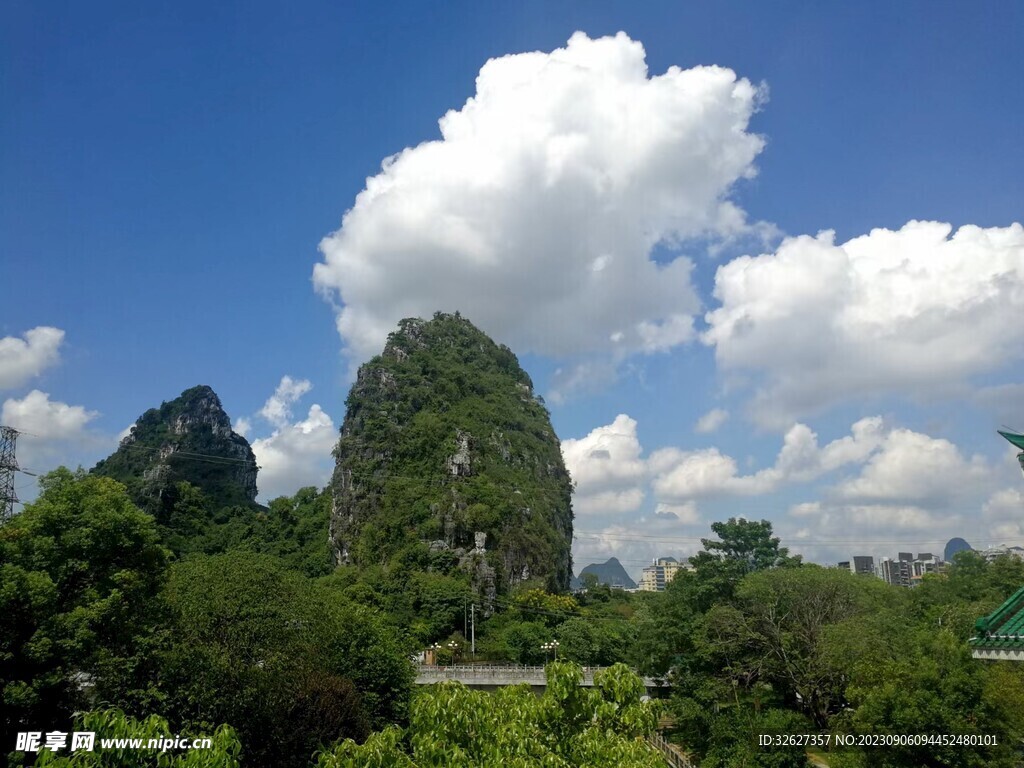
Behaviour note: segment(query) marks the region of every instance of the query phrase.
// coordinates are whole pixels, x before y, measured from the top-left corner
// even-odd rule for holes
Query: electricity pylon
[[[16,443],[19,432],[11,427],[0,426],[0,524],[12,518],[14,504],[18,501],[14,486],[15,476],[19,469],[16,457]]]

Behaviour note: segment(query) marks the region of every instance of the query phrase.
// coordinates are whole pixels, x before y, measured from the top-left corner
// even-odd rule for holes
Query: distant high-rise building
[[[864,575],[873,575],[875,572],[875,565],[873,556],[854,556],[852,570],[855,574]]]
[[[908,560],[902,558],[895,560],[888,558],[882,558],[879,564],[878,575],[887,583],[896,586],[902,586],[907,587],[911,586],[912,570],[912,559]],[[899,553],[902,555],[907,553]]]
[[[851,562],[849,561],[841,561],[837,563],[837,568],[841,570],[845,570],[852,571]]]
[[[917,560],[913,561],[912,566],[911,585],[915,586],[919,585],[926,574],[932,574],[939,573],[941,565],[941,561],[936,557],[930,555],[930,553],[920,553]]]
[[[987,549],[981,552],[982,556],[989,562],[996,560],[999,556],[1012,556],[1024,561],[1024,548],[1017,546],[998,545]]]
[[[954,556],[957,552],[970,550],[973,548],[964,539],[956,537],[949,540],[945,546],[943,558],[946,562],[951,562]]]
[[[641,578],[638,587],[639,591],[663,591],[680,570],[690,568],[689,564],[679,563],[674,557],[658,558],[654,564],[643,569]]]
[[[898,552],[898,560],[903,561],[911,562],[914,560],[913,553],[909,552]]]

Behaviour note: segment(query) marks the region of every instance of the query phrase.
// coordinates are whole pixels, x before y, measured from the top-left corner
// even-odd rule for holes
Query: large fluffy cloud
[[[0,339],[0,389],[12,389],[23,385],[49,367],[57,363],[59,358],[59,350],[65,335],[64,331],[55,327],[39,326],[28,331],[20,338],[10,336]]]
[[[786,434],[773,466],[745,476],[740,472],[736,460],[714,448],[689,450],[673,447],[662,448],[645,457],[637,435],[637,421],[622,413],[611,424],[596,428],[583,438],[562,441],[562,454],[575,484],[574,507],[579,516],[634,515],[639,512],[650,488],[656,502],[655,515],[690,523],[697,522],[696,500],[720,497],[743,496],[774,492],[784,485],[811,481],[841,467],[862,463],[883,444],[885,432],[881,417],[864,418],[852,425],[851,434],[819,446],[816,434],[805,424],[795,424]]]
[[[1024,493],[1018,488],[1006,488],[992,494],[982,507],[982,518],[990,533],[990,540],[984,543],[992,544],[1005,543],[1016,545],[1024,544]]]
[[[819,447],[816,434],[805,424],[795,424],[787,432],[773,466],[748,475],[740,474],[736,460],[714,448],[687,451],[676,448],[665,448],[654,452],[648,460],[653,486],[658,499],[669,503],[718,496],[748,496],[773,492],[785,484],[810,481],[843,466],[864,461],[882,442],[883,424],[879,416],[861,419],[851,427],[851,434]]]
[[[305,419],[292,424],[286,424],[279,427],[268,437],[256,440],[251,444],[259,465],[258,484],[260,498],[266,500],[290,494],[305,486],[324,486],[329,477],[331,469],[331,451],[337,438],[335,426],[330,416],[323,412],[319,405],[314,404],[310,408]]]
[[[459,309],[489,333],[523,351],[559,356],[598,352],[620,358],[631,353],[662,351],[693,338],[693,315],[700,307],[690,279],[692,263],[684,257],[657,264],[650,254],[658,242],[676,243],[692,236],[733,236],[747,228],[744,212],[726,198],[735,181],[754,175],[753,162],[764,142],[747,127],[761,97],[760,89],[726,69],[712,66],[682,70],[676,67],[649,78],[642,45],[623,34],[595,40],[577,32],[561,50],[504,56],[488,61],[478,74],[475,96],[440,120],[441,139],[420,144],[387,159],[344,216],[341,228],[320,243],[324,261],[316,266],[313,279],[319,291],[338,301],[337,328],[349,352],[358,359],[375,353],[400,317]]]
[[[253,441],[252,446],[260,468],[257,480],[260,498],[265,501],[284,495],[289,495],[306,486],[324,486],[329,478],[333,464],[331,452],[337,439],[337,431],[331,417],[317,404],[311,405],[305,418],[292,423],[292,408],[313,386],[307,379],[295,379],[285,375],[257,415],[274,428],[271,434]],[[253,429],[252,418],[241,417],[235,421],[234,428],[240,435]]]
[[[621,413],[610,425],[598,427],[581,439],[567,439],[562,442],[562,451],[566,465],[575,484],[574,509],[578,515],[607,514],[633,512],[640,508],[645,495],[642,488],[647,472],[645,461],[641,457],[642,449],[637,436],[637,421]]]
[[[967,494],[981,490],[988,486],[992,478],[992,470],[984,458],[976,455],[967,460],[952,442],[904,429],[895,429],[887,435],[881,449],[870,458],[859,475],[838,485],[835,490],[838,496],[852,500],[898,502],[927,502],[931,505],[945,506]]]
[[[1002,542],[1020,544],[1024,531],[1020,523],[1024,496],[1015,488],[991,492],[1000,478],[1020,475],[1011,451],[1002,461],[990,461],[979,455],[967,456],[951,441],[901,428],[889,430],[876,448],[854,474],[822,490],[822,500],[795,504],[790,508],[789,518],[814,544],[801,550],[818,561],[847,559],[855,553],[894,557],[895,549],[940,552],[946,540],[954,536],[966,537],[976,548]]]
[[[832,233],[786,239],[774,253],[736,259],[718,269],[714,293],[722,306],[708,313],[705,341],[714,345],[719,366],[726,372],[751,371],[762,377],[752,416],[764,423],[776,427],[845,399],[896,392],[921,394],[949,392],[972,377],[1020,359],[1024,348],[1024,325],[1013,321],[1024,309],[1024,227],[1018,224],[1003,228],[963,227],[953,234],[950,224],[912,221],[897,231],[880,229],[838,245]]]
[[[787,545],[815,562],[835,562],[859,553],[893,557],[897,550],[938,551],[951,536],[963,536],[979,546],[1002,542],[1022,543],[1024,494],[1012,487],[992,493],[1000,477],[1019,477],[1014,450],[995,460],[966,455],[953,441],[890,425],[877,415],[854,422],[849,434],[820,445],[817,434],[805,424],[796,423],[787,430],[772,466],[744,473],[735,459],[716,447],[693,449],[669,446],[646,454],[639,441],[637,421],[621,414],[610,424],[596,428],[582,438],[563,440],[563,455],[576,484],[574,503],[577,512],[575,556],[581,565],[613,555],[638,562],[646,557],[696,552],[711,520],[735,515],[733,499],[743,498],[745,511],[751,504],[766,509],[766,517],[788,506],[789,514],[775,517],[775,529]]]
[[[97,416],[98,412],[86,410],[84,407],[51,400],[49,394],[34,389],[22,399],[9,398],[5,401],[2,408],[3,423],[29,433],[42,440],[68,440],[81,436],[87,424]]]
[[[100,414],[79,405],[72,405],[51,399],[49,394],[38,390],[32,390],[23,399],[9,398],[5,400],[0,411],[0,423],[13,427],[26,433],[18,439],[18,456],[20,465],[35,472],[49,471],[56,463],[65,462],[75,463],[82,460],[83,452],[87,454],[98,448],[109,448],[110,439],[89,431],[89,424]]]

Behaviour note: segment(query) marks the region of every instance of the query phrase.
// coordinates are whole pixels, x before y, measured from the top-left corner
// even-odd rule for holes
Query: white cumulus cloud
[[[3,423],[29,433],[38,438],[46,440],[64,440],[73,439],[81,435],[89,422],[99,415],[97,411],[90,411],[81,406],[51,400],[49,394],[37,390],[33,390],[21,399],[9,398],[4,402],[2,410]]]
[[[11,389],[21,386],[59,361],[59,350],[65,335],[64,330],[46,326],[40,326],[27,331],[21,339],[10,335],[0,339],[0,389]]]
[[[982,518],[988,528],[989,544],[1005,543],[1012,545],[1024,545],[1024,493],[1018,488],[1006,488],[992,494],[982,507]]]
[[[722,453],[715,447],[689,451],[671,447],[654,451],[648,461],[654,490],[658,500],[673,501],[730,495],[747,496],[774,492],[784,484],[808,482],[845,465],[862,462],[882,443],[883,420],[876,416],[857,421],[851,428],[851,434],[819,447],[816,434],[808,426],[799,423],[792,426],[787,432],[773,466],[751,474],[741,474],[735,459]]]
[[[611,424],[595,428],[583,438],[562,440],[562,453],[575,486],[573,504],[579,520],[588,517],[608,522],[613,518],[643,522],[643,505],[648,496],[653,497],[655,518],[691,525],[699,522],[696,500],[772,493],[787,485],[812,481],[844,466],[862,464],[884,444],[885,430],[881,417],[864,418],[852,425],[850,434],[819,447],[817,434],[804,424],[795,424],[786,434],[773,466],[748,474],[742,474],[735,459],[714,447],[694,450],[666,447],[645,456],[637,434],[637,421],[621,413]]]
[[[642,449],[637,436],[637,421],[624,414],[619,414],[612,424],[596,428],[583,438],[563,440],[561,446],[566,466],[575,484],[574,509],[578,515],[597,515],[635,512],[640,508],[645,495],[642,487],[646,477],[646,465],[641,457]]]
[[[50,471],[60,462],[75,464],[83,459],[83,454],[88,454],[99,448],[108,449],[110,439],[90,431],[89,424],[100,414],[79,405],[72,405],[51,399],[49,394],[38,390],[32,390],[23,399],[9,398],[5,400],[0,411],[0,422],[27,433],[19,437],[17,448],[19,464],[36,472]]]
[[[252,421],[247,417],[242,416],[235,420],[232,426],[232,430],[239,435],[245,438],[252,429]]]
[[[576,32],[563,49],[498,57],[481,68],[474,96],[439,120],[441,138],[408,148],[385,160],[381,172],[368,180],[338,229],[320,243],[323,260],[313,271],[316,288],[337,304],[337,329],[349,354],[358,361],[375,353],[401,317],[459,310],[491,335],[521,351],[557,357],[599,353],[622,357],[666,350],[694,338],[693,315],[701,308],[690,278],[692,263],[682,256],[657,264],[650,255],[658,242],[675,246],[690,237],[730,237],[757,228],[728,197],[735,182],[755,175],[754,161],[765,142],[747,128],[764,95],[761,89],[727,69],[710,65],[649,76],[643,46],[623,33],[595,40]]]
[[[1024,227],[1017,223],[1001,229],[964,226],[954,233],[948,223],[911,221],[898,231],[880,229],[837,245],[832,232],[786,239],[774,253],[737,258],[717,270],[714,294],[721,306],[705,315],[709,327],[703,339],[714,346],[719,368],[728,373],[753,372],[760,380],[751,415],[768,426],[783,426],[799,416],[817,412],[845,400],[889,393],[941,394],[955,391],[974,375],[995,370],[1011,361],[1019,361],[1024,351],[1024,326],[1012,320],[1024,311]]]
[[[257,479],[259,498],[264,502],[280,496],[293,494],[302,487],[311,486],[323,487],[327,482],[333,468],[332,450],[338,436],[333,419],[317,404],[313,403],[304,419],[293,422],[292,407],[313,388],[310,381],[285,375],[257,415],[274,428],[271,434],[254,440],[251,445],[260,468]],[[234,421],[233,430],[244,436],[254,429],[253,419],[241,417]]]
[[[932,505],[944,505],[987,486],[992,477],[991,468],[981,455],[965,458],[953,442],[904,429],[894,429],[887,435],[881,449],[869,459],[858,476],[839,484],[834,490],[839,497],[852,500],[898,501],[928,502]]]
[[[711,433],[719,429],[729,418],[729,414],[727,410],[719,408],[715,408],[702,415],[698,420],[695,426],[695,431],[702,434]]]
[[[260,468],[257,481],[261,499],[268,500],[284,495],[289,495],[306,486],[323,487],[329,478],[333,465],[331,451],[337,439],[337,433],[332,419],[318,405],[313,404],[304,420],[278,428],[269,437],[256,440],[251,444]]]
[[[295,380],[286,374],[282,378],[273,395],[269,397],[259,414],[272,424],[280,428],[287,424],[292,415],[290,407],[312,388],[311,382],[307,380]],[[243,419],[238,422],[244,429],[246,425]]]
[[[997,477],[1019,477],[1014,451],[1008,450],[996,460],[967,455],[951,441],[887,424],[880,416],[858,419],[847,434],[822,444],[811,427],[797,422],[787,430],[771,467],[743,472],[739,462],[716,446],[694,449],[670,446],[645,454],[637,437],[637,421],[621,414],[611,424],[594,429],[583,438],[563,441],[563,455],[577,486],[574,495],[579,540],[573,549],[581,563],[605,556],[642,557],[666,554],[672,546],[695,551],[710,519],[725,519],[721,503],[735,497],[762,497],[767,503],[785,505],[789,512],[776,521],[775,532],[797,551],[817,562],[835,562],[859,553],[893,557],[897,550],[938,551],[951,536],[965,536],[972,541],[1018,543],[1024,535],[1024,492],[1014,488],[991,492]],[[829,484],[818,483],[835,473]]]

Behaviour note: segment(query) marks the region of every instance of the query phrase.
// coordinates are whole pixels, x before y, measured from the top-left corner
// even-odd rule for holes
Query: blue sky
[[[161,4],[6,4],[0,25],[0,246],[10,287],[0,322],[0,393],[6,421],[36,434],[20,444],[23,464],[44,471],[59,462],[91,464],[142,411],[197,383],[209,383],[261,454],[266,494],[322,479],[351,374],[395,316],[456,308],[516,350],[550,405],[557,433],[576,447],[577,529],[598,535],[577,541],[578,562],[617,553],[634,572],[646,557],[692,552],[711,521],[735,514],[769,517],[793,547],[819,560],[939,546],[935,541],[959,534],[976,544],[1024,543],[1022,478],[992,430],[1001,423],[1023,424],[1022,332],[1015,327],[1024,294],[1024,248],[1021,234],[1024,164],[1018,138],[1024,107],[1020,4],[902,3],[898,5],[608,3],[426,4]],[[729,415],[714,431],[696,432],[697,420],[715,408]],[[860,423],[860,440],[825,448]],[[356,199],[378,174],[384,191]],[[381,161],[410,148],[384,173]],[[443,138],[438,119],[455,114]],[[786,435],[794,448],[777,461]]]

